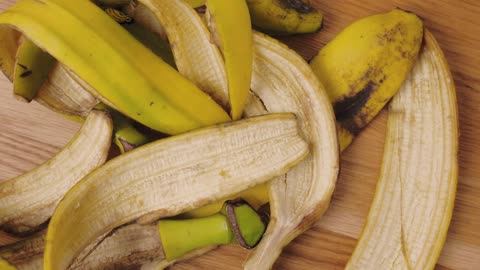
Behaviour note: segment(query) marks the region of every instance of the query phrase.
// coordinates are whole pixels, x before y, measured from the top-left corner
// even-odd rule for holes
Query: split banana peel
[[[322,85],[306,62],[296,53],[276,40],[259,33],[254,34],[254,65],[251,89],[262,102],[268,112],[272,113],[281,112],[292,112],[297,115],[303,136],[310,142],[310,153],[305,160],[284,175],[272,180],[269,186],[271,219],[266,232],[262,240],[252,253],[245,265],[245,269],[270,269],[282,250],[288,243],[315,223],[328,207],[335,185],[339,170],[339,152],[333,111],[327,95]]]
[[[81,129],[68,145],[53,158],[29,172],[0,184],[0,230],[15,236],[28,236],[42,229],[51,216],[58,202],[69,189],[91,171],[100,166],[106,161],[111,142],[112,125],[110,117],[106,113],[94,110],[90,113]]]
[[[335,110],[340,143],[342,151],[378,113],[398,90],[413,66],[422,43],[423,33],[423,23],[415,14],[396,9],[390,12],[371,16],[358,20],[346,28],[324,47],[311,62],[311,67],[325,87]]]
[[[432,34],[428,30],[425,34],[424,45],[417,62],[398,94],[392,101],[389,108],[387,134],[381,173],[372,205],[360,239],[346,269],[434,269],[446,237],[453,210],[458,173],[458,115],[454,82],[443,53]]]
[[[31,0],[22,0],[0,15],[0,24],[5,24],[19,29],[31,40],[73,71],[96,91],[96,97],[106,104],[147,126],[165,133],[176,134],[207,125],[229,121],[228,114],[209,97],[130,35],[99,8],[89,1]],[[129,74],[129,76],[118,76],[118,74]]]
[[[308,152],[308,146],[298,134],[297,120],[290,114],[274,114],[230,123],[217,125],[152,143],[136,149],[114,159],[90,174],[70,190],[56,208],[49,225],[44,260],[44,269],[66,269],[88,244],[116,227],[135,220],[143,224],[149,223],[164,217],[174,216],[237,193],[243,190],[265,182],[275,176],[283,174],[303,159]]]

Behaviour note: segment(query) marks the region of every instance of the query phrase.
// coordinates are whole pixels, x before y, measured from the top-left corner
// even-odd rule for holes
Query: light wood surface
[[[480,144],[476,142],[480,135],[480,30],[480,0],[421,0],[393,1],[315,0],[315,5],[325,13],[325,25],[322,31],[316,34],[280,38],[307,59],[311,59],[321,47],[343,28],[355,20],[371,14],[388,11],[396,7],[414,12],[423,18],[427,27],[433,32],[445,52],[456,82],[460,115],[460,175],[455,210],[447,241],[436,269],[480,270]],[[341,173],[330,209],[317,225],[295,240],[285,250],[273,269],[343,269],[353,250],[369,209],[379,172],[383,150],[386,115],[385,110],[355,141],[342,155]],[[48,159],[69,141],[79,126],[34,103],[26,104],[13,99],[10,82],[0,74],[0,177],[0,181],[8,179],[30,169]],[[178,264],[171,269],[240,269],[248,252],[234,246],[225,246],[198,258]],[[12,4],[15,0],[1,0],[0,11]]]

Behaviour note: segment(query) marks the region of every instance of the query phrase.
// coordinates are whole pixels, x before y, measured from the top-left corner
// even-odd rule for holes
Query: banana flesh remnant
[[[339,170],[339,152],[333,110],[325,90],[309,66],[298,54],[279,42],[257,32],[254,36],[254,64],[251,90],[261,99],[268,112],[294,112],[298,118],[303,137],[309,141],[311,151],[305,160],[285,174],[273,180],[270,185],[271,220],[263,237],[258,246],[254,249],[245,265],[245,269],[270,269],[282,250],[288,243],[315,223],[328,207],[335,185]]]
[[[67,66],[96,90],[104,103],[147,126],[167,134],[176,134],[203,126],[230,120],[229,116],[213,100],[131,36],[99,8],[89,1],[33,0],[22,0],[0,15],[0,24],[6,24],[15,27],[58,60]],[[129,74],[129,76],[119,76],[119,74]]]
[[[47,53],[46,53],[32,42],[24,37],[22,37],[20,46],[18,48],[16,55],[16,62],[14,72],[13,88],[15,96],[19,99],[27,102],[31,102],[44,82],[46,80],[50,70],[55,63],[55,59]]]
[[[8,233],[21,236],[30,234],[38,230],[42,224],[48,221],[60,199],[71,187],[91,171],[103,164],[106,160],[111,141],[111,134],[112,126],[110,117],[103,112],[92,111],[85,123],[75,137],[65,148],[49,161],[22,175],[0,184],[0,229]]]
[[[323,15],[319,12],[306,0],[247,0],[249,10],[253,25],[259,28],[260,30],[277,34],[288,34],[311,33],[320,30],[323,22]]]
[[[413,70],[397,95],[393,99],[389,109],[387,134],[382,168],[373,203],[360,239],[346,269],[433,269],[439,256],[446,237],[453,210],[458,173],[458,115],[454,82],[443,54],[432,34],[426,31],[423,49]]]
[[[210,127],[152,143],[118,157],[91,173],[68,192],[57,207],[49,225],[44,260],[44,269],[66,269],[88,244],[116,227],[137,219],[141,223],[148,223],[164,217],[173,216],[218,200],[267,181],[273,177],[284,173],[303,159],[308,152],[308,146],[299,135],[295,117],[290,114],[274,114]]]
[[[343,150],[378,113],[398,90],[407,76],[414,64],[421,46],[423,34],[423,22],[414,14],[397,9],[388,13],[370,16],[357,21],[342,31],[336,38],[326,45],[312,61],[311,66],[326,89],[334,108],[336,116],[340,143]]]
[[[206,19],[214,42],[218,45],[222,52],[225,60],[225,64],[228,82],[228,93],[231,112],[230,114],[233,120],[241,118],[249,92],[252,73],[253,50],[252,39],[252,34],[250,17],[245,0],[232,0],[228,1],[220,0],[207,0],[206,4],[207,8]]]
[[[180,73],[194,83],[201,89],[207,93],[219,104],[228,111],[230,107],[227,79],[227,75],[221,54],[219,50],[210,40],[210,36],[208,30],[203,22],[201,17],[185,1],[159,0],[142,0],[140,1],[145,7],[139,5],[135,8],[146,8],[150,10],[163,28],[170,43],[175,44],[172,48],[176,65]],[[150,15],[136,15],[146,17]],[[145,14],[145,11],[139,14]]]

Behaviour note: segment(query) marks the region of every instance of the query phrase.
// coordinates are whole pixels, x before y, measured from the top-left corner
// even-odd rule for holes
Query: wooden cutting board
[[[434,34],[444,50],[454,76],[457,88],[460,117],[460,175],[455,210],[446,243],[436,269],[480,269],[480,144],[476,142],[480,134],[480,49],[480,0],[408,0],[404,1],[346,0],[315,0],[315,5],[326,15],[323,31],[315,34],[280,38],[307,59],[311,59],[322,46],[331,39],[343,28],[355,20],[374,13],[385,12],[397,7],[414,12],[424,19],[426,25]],[[295,240],[285,250],[273,269],[343,269],[354,248],[368,212],[379,173],[383,149],[386,115],[384,110],[342,155],[341,173],[330,209],[317,225]],[[79,124],[68,121],[36,104],[25,104],[14,99],[11,92],[12,86],[4,76],[0,74],[0,182],[30,169],[51,157],[68,142],[79,128]],[[235,246],[225,246],[198,258],[177,264],[173,269],[240,269],[248,252]],[[1,0],[0,11],[6,8],[16,0]]]

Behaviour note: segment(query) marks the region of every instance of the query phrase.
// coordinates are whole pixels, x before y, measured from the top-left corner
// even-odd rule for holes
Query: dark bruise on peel
[[[316,12],[315,8],[310,5],[307,1],[299,0],[277,0],[280,5],[288,9],[293,9],[299,13],[304,14],[306,14]]]
[[[0,227],[0,231],[2,231],[14,237],[23,238],[31,236],[47,228],[50,219],[48,219],[39,225],[34,227],[26,225],[19,224],[14,221],[9,222],[4,224]]]
[[[344,128],[350,132],[353,136],[357,136],[366,123],[363,123],[364,121],[360,124],[355,121],[355,118],[359,117],[362,118],[360,114],[364,106],[368,101],[371,95],[377,88],[377,84],[372,81],[369,81],[360,92],[353,96],[344,98],[344,99],[334,104],[334,110],[336,117],[338,123]]]
[[[22,78],[24,78],[29,76],[33,74],[34,73],[30,70],[28,70],[23,72],[20,74],[21,79]]]
[[[130,143],[126,141],[121,138],[119,138],[119,140],[123,148],[124,152],[128,152],[138,147],[137,145],[133,144]]]

